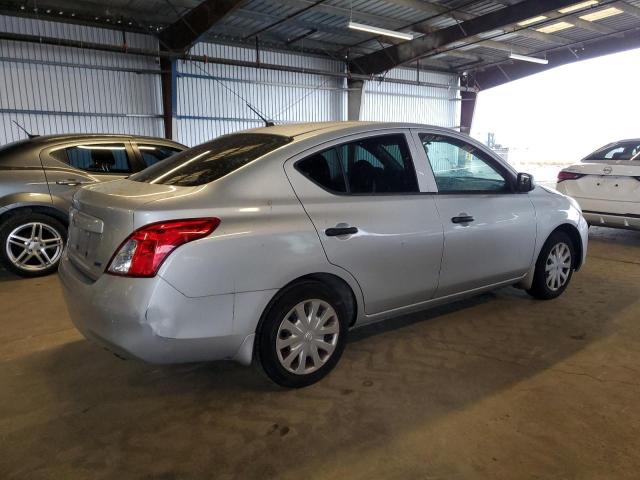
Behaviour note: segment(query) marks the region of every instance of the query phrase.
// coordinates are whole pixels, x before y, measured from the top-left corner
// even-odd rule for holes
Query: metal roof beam
[[[266,47],[278,48],[287,50],[310,51],[343,61],[345,57],[338,52],[343,49],[343,45],[325,41],[306,38],[300,39],[296,42],[290,42],[294,37],[288,37],[272,32],[266,32],[260,35],[260,44]],[[210,32],[203,40],[212,42],[229,41],[236,43],[240,43],[255,47],[255,41],[252,39],[243,39],[247,31],[238,27],[225,26],[223,30]],[[376,49],[363,47],[356,47],[353,53],[364,54],[370,53]]]
[[[637,18],[640,18],[640,8],[639,8],[628,3],[624,1],[620,1],[615,3],[614,6],[624,11],[624,12]]]
[[[473,73],[473,79],[478,88],[482,90],[490,88],[562,65],[632,49],[640,47],[640,31],[634,30],[625,33],[578,43],[579,48],[571,47],[560,47],[551,51],[547,52],[548,65],[543,65],[524,62],[503,63],[499,65],[493,65]]]
[[[348,30],[344,27],[338,27],[324,24],[320,22],[311,22],[300,19],[288,19],[285,24],[309,30],[316,30],[320,32],[347,37],[366,38],[370,38],[370,35],[364,32],[360,32],[355,30]],[[286,19],[286,16],[263,13],[245,9],[238,9],[232,14],[235,16],[253,20],[272,22],[280,21]],[[258,36],[262,37],[262,33]],[[246,33],[242,36],[247,36]]]
[[[425,36],[393,46],[357,59],[357,63],[351,62],[352,71],[369,75],[377,74],[398,66],[415,61],[429,54],[438,53],[437,49],[446,45],[463,41],[477,35],[499,29],[558,8],[574,4],[575,0],[525,0],[517,4],[468,20],[456,25],[442,29]]]
[[[567,15],[563,14],[558,11],[563,6],[558,6],[558,7],[545,13],[545,16],[551,19],[558,19],[570,23],[579,28],[603,34],[608,34],[615,33],[615,30],[600,24],[583,20],[579,17],[594,8],[598,8],[597,5],[589,9],[585,8],[585,11],[572,15]],[[503,5],[510,6],[515,5],[509,0],[493,0]],[[579,2],[579,0],[575,0],[574,4]],[[535,29],[535,25],[530,28]]]
[[[385,0],[389,3],[402,6],[433,15],[440,15],[456,19],[457,20],[468,20],[475,17],[474,15],[460,11],[441,5],[430,2],[427,2],[419,0]]]
[[[556,35],[539,32],[536,30],[528,29],[525,29],[514,32],[519,36],[520,36],[536,40],[547,43],[558,45],[563,45],[571,43],[572,41],[566,38]]]
[[[531,53],[531,50],[529,49],[514,45],[509,44],[505,42],[501,42],[493,40],[485,40],[472,45],[474,47],[483,47],[504,52],[513,53],[517,53],[523,55],[527,55]]]
[[[174,23],[168,26],[158,35],[163,48],[167,49],[173,52],[185,52],[195,43],[216,23],[239,7],[243,0],[206,0],[201,3],[189,11]]]
[[[383,26],[386,28],[397,29],[403,26],[402,21],[382,16],[359,11],[327,4],[320,4],[315,6],[312,11],[345,18],[351,18],[357,22],[369,23],[375,26]],[[310,0],[265,0],[269,3],[278,7],[287,6],[297,8],[304,8],[313,5],[314,2]]]

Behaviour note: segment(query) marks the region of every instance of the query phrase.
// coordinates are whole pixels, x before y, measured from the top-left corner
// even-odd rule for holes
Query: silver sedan
[[[354,122],[274,126],[223,136],[179,154],[129,178],[82,188],[73,198],[68,242],[59,271],[71,317],[81,333],[119,354],[161,363],[232,359],[247,365],[256,358],[272,381],[297,388],[318,381],[336,365],[344,348],[348,329],[508,285],[514,285],[543,300],[560,296],[584,261],[587,248],[587,225],[576,202],[558,192],[535,185],[530,175],[517,172],[481,144],[455,131],[422,125]]]

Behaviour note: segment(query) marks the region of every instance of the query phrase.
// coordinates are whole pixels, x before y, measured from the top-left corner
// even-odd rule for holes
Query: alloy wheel
[[[45,270],[58,262],[63,250],[63,239],[61,235],[57,230],[46,224],[41,222],[30,222],[19,226],[9,233],[6,243],[6,252],[8,258],[14,266],[22,270],[35,272]]]
[[[324,300],[316,299],[310,299],[299,303],[291,309],[283,319],[278,329],[276,340],[276,349],[279,362],[289,372],[300,375],[310,374],[321,368],[329,359],[336,349],[340,327],[336,312],[332,306]]]
[[[563,242],[559,242],[551,250],[547,258],[545,266],[546,284],[549,289],[553,291],[556,291],[563,287],[568,281],[572,265],[571,252],[569,246]]]

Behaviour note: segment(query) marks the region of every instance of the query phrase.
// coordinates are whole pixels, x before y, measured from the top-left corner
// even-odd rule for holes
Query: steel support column
[[[472,125],[475,108],[477,97],[477,93],[472,91],[461,91],[461,110],[460,127],[460,131],[464,133],[470,134],[471,129]]]
[[[217,22],[241,6],[242,0],[204,0],[175,22],[164,29],[159,35],[160,42],[163,48],[171,51],[183,53],[189,50],[199,39],[203,35]]]
[[[161,82],[162,98],[163,114],[165,138],[175,140],[174,135],[177,133],[175,128],[177,112],[177,83],[176,60],[168,58],[160,58],[161,74]]]
[[[347,119],[350,121],[358,121],[360,118],[361,109],[365,83],[363,80],[356,80],[350,79],[347,81],[348,89],[348,100]]]

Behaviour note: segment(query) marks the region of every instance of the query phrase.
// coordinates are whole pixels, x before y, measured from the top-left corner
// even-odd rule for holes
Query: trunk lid
[[[125,179],[93,185],[79,189],[75,195],[70,213],[70,217],[67,250],[69,258],[76,267],[93,280],[103,274],[116,250],[134,230],[134,213],[139,207],[159,199],[165,199],[184,194],[193,187],[179,187],[136,182]]]
[[[585,175],[577,180],[565,181],[566,193],[572,197],[589,199],[628,202],[637,202],[640,198],[640,162],[597,161],[572,166],[564,170]]]

